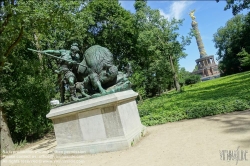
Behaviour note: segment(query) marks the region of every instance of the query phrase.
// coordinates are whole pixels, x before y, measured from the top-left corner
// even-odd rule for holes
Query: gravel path
[[[56,145],[55,137],[48,137],[38,142],[29,148],[7,156],[1,160],[1,166],[24,166],[28,165],[43,166],[59,166],[63,165],[72,166],[76,166],[80,165],[85,166],[227,166],[231,165],[250,166],[250,110],[247,111],[235,112],[227,114],[208,117],[199,119],[187,120],[150,127],[148,127],[146,136],[137,144],[133,147],[127,150],[107,153],[76,155],[56,155],[52,152]],[[239,156],[230,161],[227,152],[232,151],[236,151],[238,148]]]

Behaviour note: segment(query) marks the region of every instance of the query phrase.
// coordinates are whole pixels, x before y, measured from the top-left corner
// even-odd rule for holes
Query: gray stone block
[[[141,123],[135,99],[138,94],[131,90],[128,90],[88,100],[52,109],[46,117],[52,119],[53,123],[57,142],[57,146],[54,153],[94,153],[116,151],[126,149],[138,142],[141,137],[146,132],[146,128]]]

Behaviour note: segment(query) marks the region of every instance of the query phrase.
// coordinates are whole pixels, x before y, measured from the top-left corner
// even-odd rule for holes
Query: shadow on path
[[[223,116],[216,116],[206,117],[205,119],[209,120],[207,121],[213,121],[220,122],[224,125],[222,126],[218,126],[223,128],[223,132],[227,134],[236,134],[241,138],[241,134],[246,135],[244,134],[248,134],[249,135],[247,138],[247,139],[240,139],[235,141],[239,143],[239,146],[243,146],[249,148],[250,148],[250,114],[250,110],[245,110],[247,111],[242,111],[230,113],[231,114],[226,114]],[[243,137],[245,138],[247,137]]]
[[[55,134],[56,133],[53,132],[49,133],[46,135],[44,140],[47,140],[44,142],[37,145],[39,146],[35,146],[34,148],[31,149],[34,150],[43,149],[43,148],[48,150],[53,148],[57,145],[51,146],[52,144],[56,142]]]

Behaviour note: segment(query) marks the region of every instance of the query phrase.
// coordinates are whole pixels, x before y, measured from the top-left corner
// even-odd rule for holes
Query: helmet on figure
[[[71,46],[70,50],[73,52],[77,52],[80,51],[78,47],[78,44],[77,43],[73,43]]]

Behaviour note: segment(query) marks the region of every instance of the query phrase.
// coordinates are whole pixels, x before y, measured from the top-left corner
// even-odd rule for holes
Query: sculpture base
[[[206,81],[218,78],[220,77],[220,74],[216,74],[218,75],[213,75],[205,77],[201,77],[201,81]]]
[[[146,132],[145,127],[141,123],[135,99],[138,94],[131,90],[128,90],[84,101],[59,107],[52,109],[46,118],[50,118],[53,122],[57,143],[55,153],[94,153],[116,151],[126,149],[135,144]]]

